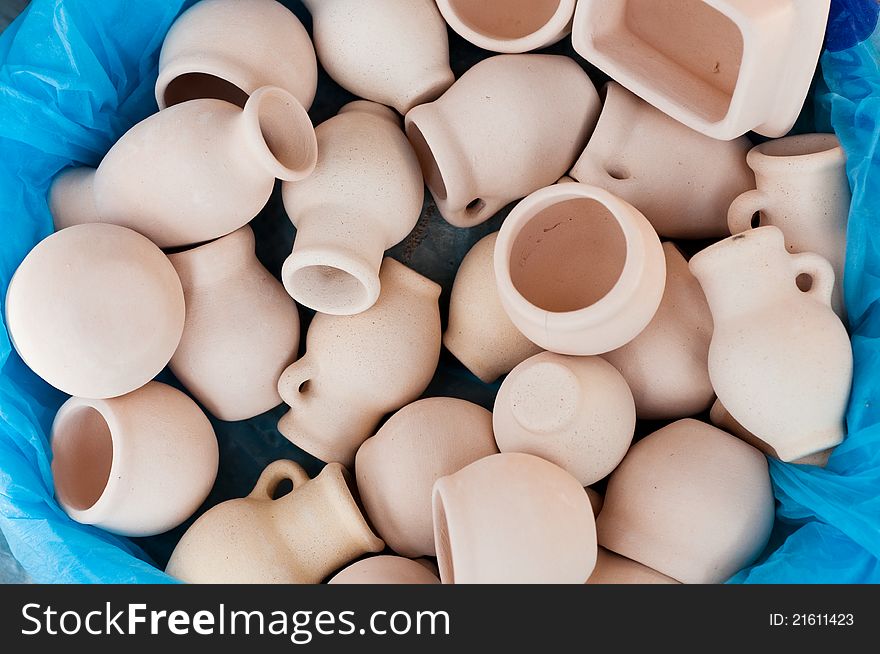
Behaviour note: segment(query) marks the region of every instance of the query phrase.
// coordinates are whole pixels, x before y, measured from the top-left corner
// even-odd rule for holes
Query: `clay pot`
[[[588,487],[584,489],[590,502],[594,516],[598,516],[602,508],[605,499],[598,492],[591,488]]]
[[[638,336],[624,346],[603,355],[605,359],[617,368],[626,380],[635,400],[636,412],[640,419],[674,419],[691,416],[706,410],[716,396],[709,377],[708,365],[709,347],[713,329],[712,315],[701,286],[688,267],[688,263],[675,245],[668,242],[663,244],[666,261],[666,286],[660,306],[651,322]]]
[[[517,366],[505,379],[496,397],[493,414],[493,424],[496,441],[501,452],[522,452],[541,457],[563,468],[585,486],[604,478],[619,464],[630,446],[635,430],[636,414],[633,396],[623,377],[611,364],[599,357],[571,357],[545,352],[530,358]]]
[[[466,40],[486,50],[507,53],[519,53],[540,49],[558,42],[570,33],[576,0],[437,0],[438,8],[450,27]]]
[[[86,398],[110,398],[128,393],[144,385],[165,367],[179,343],[184,326],[184,294],[177,274],[165,255],[146,238],[130,230],[113,225],[93,224],[72,227],[49,236],[34,247],[17,269],[9,284],[5,306],[6,322],[12,343],[24,362],[39,376],[65,393]]]
[[[273,0],[202,0],[178,17],[165,37],[159,59],[159,72],[155,90],[156,99],[160,109],[193,99],[216,98],[244,106],[247,96],[262,86],[278,86],[291,94],[308,110],[315,96],[317,83],[317,61],[310,37],[298,18],[283,5]]]
[[[645,217],[628,203],[599,188],[573,183],[564,183],[538,190],[518,204],[503,223],[494,251],[495,275],[501,302],[511,320],[524,335],[544,349],[563,354],[580,355],[600,354],[621,347],[635,338],[652,320],[660,304],[665,284],[665,259],[659,238]]]
[[[561,468],[540,458],[520,453],[504,453],[486,457],[435,483],[433,493],[433,508],[436,548],[441,581],[448,584],[489,583],[584,583],[594,568],[596,557],[595,523],[590,503],[581,485]]]
[[[834,134],[805,134],[763,143],[748,152],[748,163],[755,172],[758,188],[741,194],[729,208],[728,220],[731,233],[736,234],[751,229],[754,213],[760,213],[758,225],[772,225],[782,230],[789,253],[815,252],[828,260],[834,268],[836,283],[831,302],[835,312],[844,318],[843,277],[845,261],[847,224],[851,200],[851,194],[846,172],[846,156],[837,138]]]
[[[852,377],[852,352],[846,329],[830,307],[835,275],[829,262],[815,253],[788,254],[782,233],[778,228],[768,225],[728,238],[693,256],[689,267],[701,283],[713,315],[714,329],[709,354],[709,375],[719,400],[744,428],[772,447],[783,461],[792,461],[839,444],[844,437],[844,418]],[[799,275],[807,275],[811,281],[810,291],[800,291],[796,282]]]
[[[406,406],[393,415],[373,437],[367,439],[357,452],[355,467],[359,492],[367,514],[379,534],[395,552],[410,557],[435,555],[431,502],[432,487],[437,479],[456,472],[470,463],[498,452],[492,432],[492,414],[484,408],[463,400],[442,397],[423,399]]]
[[[667,426],[636,443],[609,479],[603,510],[597,519],[598,539],[601,546],[683,583],[720,583],[754,561],[768,542],[774,519],[774,500],[766,459],[759,451],[738,439],[709,425],[686,418]]]
[[[692,130],[650,105],[615,82],[608,82],[600,93],[604,98],[604,105],[595,130],[570,174],[578,181],[603,188],[632,204],[644,214],[661,236],[689,239],[721,237],[729,235],[726,217],[731,202],[741,193],[754,186],[754,175],[746,163],[746,156],[752,145],[746,136],[730,141],[719,141]]]
[[[52,427],[52,471],[58,503],[73,520],[126,536],[149,536],[164,532],[181,524],[197,510],[212,488],[218,469],[218,444],[210,422],[196,404],[182,392],[159,382],[150,382],[138,390],[113,399],[97,400],[72,397],[59,408]]]
[[[618,555],[602,547],[598,547],[596,566],[591,576],[586,583],[591,584],[678,584],[681,583],[645,566]]]
[[[278,430],[296,445],[322,460],[352,464],[358,447],[372,434],[383,416],[415,400],[427,387],[436,369],[439,358],[441,328],[438,301],[441,289],[438,285],[394,260],[386,257],[380,271],[382,291],[376,304],[365,312],[352,316],[315,315],[308,332],[306,354],[285,370],[279,382],[279,393],[292,409],[278,422]]]
[[[509,203],[554,182],[567,171],[583,148],[597,120],[600,108],[598,94],[586,73],[568,56],[530,55],[497,55],[473,65],[438,101],[413,108],[405,117],[406,132],[418,155],[426,182],[443,217],[454,226],[470,227],[484,222]]]
[[[250,227],[246,226],[229,235],[205,245],[168,256],[181,278],[186,300],[186,321],[180,344],[170,362],[171,371],[211,414],[222,420],[244,420],[265,412],[281,403],[277,388],[279,378],[286,367],[296,359],[299,343],[299,316],[296,306],[279,283],[256,259],[254,235]]]
[[[420,584],[439,584],[440,580],[422,564],[413,560],[397,556],[382,555],[361,560],[349,566],[338,573],[326,583],[331,584],[367,584],[371,585],[382,584],[409,585]]]
[[[278,88],[264,87],[252,93],[243,110],[230,103],[214,99],[194,100],[170,107],[135,125],[111,148],[97,169],[72,169],[59,174],[50,190],[50,206],[57,229],[87,222],[110,222],[136,230],[163,248],[191,245],[221,237],[247,224],[264,207],[274,187],[275,179],[294,180],[308,176],[316,165],[317,147],[313,127],[303,107],[292,95]]]
[[[314,20],[314,42],[321,64],[338,84],[355,95],[391,106],[403,114],[415,106],[433,100],[442,94],[456,79],[449,66],[449,48],[446,26],[433,0],[303,0]]]
[[[347,471],[338,463],[329,463],[313,481],[298,464],[288,460],[279,460],[272,463],[263,471],[253,491],[246,498],[230,500],[217,505],[201,516],[186,532],[171,555],[166,571],[170,575],[188,583],[255,583],[316,584],[347,563],[367,553],[381,551],[385,545],[369,528],[349,488]],[[286,480],[293,483],[293,491],[274,500],[279,484]]]
[[[540,352],[541,348],[530,341],[514,326],[504,309],[499,299],[494,270],[494,248],[499,233],[495,232],[481,239],[464,257],[456,274],[450,297],[448,326],[443,338],[443,345],[475,375],[484,383],[492,383],[527,358]]]
[[[321,124],[316,131],[318,142],[318,162],[314,173],[303,181],[283,183],[283,199],[286,210],[297,229],[293,250],[283,267],[282,276],[287,291],[300,303],[323,313],[346,315],[363,312],[374,304],[380,293],[379,270],[385,251],[405,238],[418,221],[424,199],[424,186],[417,158],[401,129],[398,117],[388,107],[358,100],[343,107],[337,116]]]

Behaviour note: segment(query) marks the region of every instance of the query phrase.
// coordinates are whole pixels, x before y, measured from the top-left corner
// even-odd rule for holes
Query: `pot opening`
[[[830,151],[841,147],[837,138],[834,134],[824,134],[819,133],[801,135],[768,141],[760,146],[761,153],[769,157],[790,157],[814,155]]]
[[[268,150],[275,159],[274,173],[277,178],[288,181],[297,181],[311,174],[317,162],[317,141],[313,125],[307,113],[300,103],[290,94],[280,89],[263,87],[251,97],[257,101],[257,117],[262,138]]]
[[[67,413],[55,427],[52,445],[53,453],[52,470],[58,497],[75,510],[84,511],[92,507],[102,495],[109,480],[113,456],[113,444],[110,428],[100,412],[89,406],[80,406]]]
[[[307,265],[290,272],[285,282],[297,301],[306,306],[321,312],[336,315],[347,315],[365,310],[375,301],[367,287],[360,279],[350,272],[330,265]]]
[[[196,72],[183,74],[173,79],[166,88],[164,95],[166,108],[186,101],[203,98],[217,99],[226,101],[243,108],[248,99],[248,94],[243,90],[231,82],[211,74]]]
[[[431,147],[415,122],[411,122],[406,127],[407,136],[417,156],[426,183],[436,200],[446,200],[448,195],[444,179]]]
[[[433,508],[435,532],[435,542],[437,562],[441,580],[445,584],[455,584],[455,579],[448,525],[443,500],[440,494],[435,492],[433,500]]]
[[[526,37],[540,30],[551,20],[559,8],[562,0],[483,0],[476,2],[472,0],[449,0],[449,5],[455,15],[468,29],[490,38],[509,40]]]

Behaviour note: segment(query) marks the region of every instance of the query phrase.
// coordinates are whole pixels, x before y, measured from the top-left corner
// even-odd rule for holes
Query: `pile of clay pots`
[[[277,460],[266,468],[250,495],[211,507],[184,534],[166,567],[170,574],[188,582],[393,583],[553,582],[558,583],[720,583],[761,555],[774,522],[774,502],[766,456],[820,466],[841,439],[853,367],[841,286],[849,196],[843,153],[833,134],[809,134],[752,144],[744,133],[783,137],[802,108],[820,50],[829,1],[783,2],[576,0],[305,0],[314,20],[313,41],[295,15],[273,0],[202,0],[178,18],[162,46],[156,95],[160,111],[133,126],[96,167],[62,171],[48,195],[57,230],[33,249],[13,277],[5,304],[10,334],[22,359],[43,379],[73,397],[59,410],[51,433],[57,501],[72,519],[128,536],[166,532],[191,516],[207,497],[218,471],[218,447],[211,423],[195,400],[153,379],[167,365],[192,397],[221,421],[245,420],[287,402],[279,432],[328,465],[313,480],[293,461]],[[422,210],[425,183],[445,221],[464,229],[480,224],[516,200],[500,231],[476,243],[458,269],[442,334],[439,285],[383,254],[412,231]],[[250,222],[265,206],[277,179],[297,236],[279,282],[258,262]],[[421,398],[437,369],[442,344],[482,382],[502,381],[492,412],[459,398]],[[331,78],[360,98],[314,129],[307,113],[317,89],[316,53]],[[481,61],[456,80],[450,68],[447,24],[465,39],[500,54]],[[615,79],[598,89],[573,57],[525,54],[569,35],[577,53]],[[316,311],[301,358],[297,303]],[[637,419],[669,423],[633,444]],[[706,244],[690,260],[671,239]]]

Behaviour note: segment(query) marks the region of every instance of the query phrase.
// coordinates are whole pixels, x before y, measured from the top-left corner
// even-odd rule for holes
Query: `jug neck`
[[[189,288],[207,285],[225,279],[242,276],[242,270],[258,262],[255,253],[255,238],[252,230],[248,225],[213,241],[176,252],[169,253],[168,257],[178,274],[184,287]]]

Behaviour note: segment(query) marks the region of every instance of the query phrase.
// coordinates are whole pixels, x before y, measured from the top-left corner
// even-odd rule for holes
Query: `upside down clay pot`
[[[523,452],[541,457],[563,468],[585,486],[604,478],[617,466],[628,450],[635,430],[636,412],[632,394],[623,377],[611,364],[599,357],[571,357],[544,351],[521,363],[504,379],[496,398],[493,414],[494,434],[501,452]]]
[[[568,57],[530,54],[495,56],[475,64],[438,101],[413,108],[405,117],[406,132],[418,155],[426,182],[443,217],[454,226],[469,227],[485,222],[507,204],[557,180],[569,169],[583,148],[596,122],[600,108],[598,95],[590,79],[579,65]]]
[[[77,522],[96,526],[116,534],[141,537],[162,533],[182,523],[198,509],[212,488],[218,469],[218,444],[210,422],[196,404],[183,393],[162,383],[151,382],[137,390],[116,398],[101,400],[71,398],[59,409],[52,427],[52,470],[57,500],[67,514]]]
[[[679,584],[679,582],[639,563],[628,559],[599,546],[597,554],[596,566],[591,576],[586,583],[591,584]]]
[[[578,183],[562,183],[536,191],[517,205],[502,225],[494,252],[495,277],[501,302],[511,320],[526,337],[546,350],[569,355],[595,355],[619,348],[634,339],[652,320],[660,304],[665,285],[665,257],[658,236],[646,218],[631,205],[604,190]]]
[[[91,224],[68,228],[49,236],[34,247],[17,269],[9,284],[5,306],[6,320],[12,344],[26,364],[45,381],[68,394],[88,398],[108,398],[122,395],[143,386],[165,367],[179,343],[184,326],[184,294],[177,274],[166,256],[149,240],[127,228],[104,224]]]
[[[379,270],[385,251],[406,237],[418,221],[424,199],[424,186],[417,158],[400,127],[399,118],[388,108],[376,103],[357,101],[344,106],[336,116],[317,127],[318,161],[314,173],[303,181],[283,183],[283,203],[297,230],[293,250],[283,267],[282,278],[289,293],[300,303],[323,313],[342,315],[360,313],[374,304],[380,293]]]
[[[50,206],[57,229],[87,222],[110,222],[136,230],[164,249],[213,240],[245,225],[265,206],[277,179],[296,180],[308,176],[316,164],[317,148],[314,130],[305,109],[293,96],[279,88],[262,87],[251,95],[243,109],[218,99],[193,100],[164,109],[132,127],[110,150],[96,169],[70,169],[59,174],[50,190]]]
[[[333,584],[389,584],[402,585],[425,584],[439,584],[440,580],[424,565],[416,561],[398,556],[381,555],[364,559],[352,564],[335,575],[326,583]]]
[[[733,236],[701,251],[691,259],[690,268],[702,285],[712,313],[714,329],[709,352],[709,375],[720,402],[743,427],[774,449],[782,461],[792,461],[839,444],[844,436],[844,418],[852,377],[852,351],[846,329],[830,307],[835,275],[829,262],[816,253],[789,254],[781,230],[768,225]],[[810,291],[801,291],[796,279],[805,274],[811,281]]]
[[[166,569],[167,574],[189,583],[254,583],[317,584],[342,566],[367,553],[381,551],[385,545],[372,531],[364,519],[349,487],[348,473],[338,462],[327,465],[318,476],[311,480],[299,465],[289,459],[272,462],[263,472],[248,497],[223,502],[199,517],[183,536],[171,556]],[[293,483],[293,491],[274,500],[278,487],[285,479]]]
[[[171,371],[211,414],[223,420],[244,420],[264,412],[282,403],[277,387],[282,371],[296,359],[299,342],[299,316],[296,306],[280,284],[256,259],[254,233],[248,225],[211,243],[168,256],[181,278],[186,300],[186,322],[180,343],[170,362]]]
[[[775,506],[766,458],[755,448],[712,426],[686,418],[667,426],[636,443],[610,478],[603,508],[597,522],[599,545],[683,583],[720,583],[755,560],[767,543],[773,524]]]
[[[365,312],[350,316],[316,315],[308,330],[305,355],[286,369],[279,382],[279,393],[291,409],[278,423],[278,430],[296,445],[323,461],[339,461],[346,465],[352,464],[358,447],[372,434],[383,416],[415,400],[427,387],[436,369],[439,358],[441,331],[438,301],[441,289],[438,285],[394,260],[386,257],[380,271],[381,293],[377,302]]]
[[[435,555],[432,520],[431,497],[433,485],[437,479],[456,472],[470,463],[498,452],[492,432],[492,414],[484,408],[463,400],[450,398],[427,398],[407,405],[392,416],[375,435],[365,441],[358,451],[355,466],[359,492],[366,512],[378,533],[395,552],[409,557]]]

